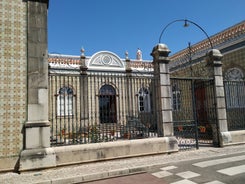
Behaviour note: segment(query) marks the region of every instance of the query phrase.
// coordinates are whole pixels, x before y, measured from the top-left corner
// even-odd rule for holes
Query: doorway
[[[100,119],[100,123],[104,124],[105,123],[116,123],[117,121],[116,103],[116,91],[114,87],[110,85],[104,85],[100,88],[99,93],[99,109]]]

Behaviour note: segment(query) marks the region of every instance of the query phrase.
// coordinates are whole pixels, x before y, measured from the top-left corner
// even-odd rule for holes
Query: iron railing
[[[51,72],[49,76],[49,114],[51,125],[51,145],[62,145],[81,144],[103,142],[113,141],[127,139],[137,139],[157,136],[157,128],[156,124],[157,116],[154,100],[155,94],[155,78],[150,74],[146,74],[138,72],[122,73],[111,73],[90,72],[84,75],[76,74],[65,74],[61,72]]]
[[[228,129],[229,131],[240,130],[244,130],[245,128],[245,81],[224,81],[225,96],[226,102],[226,109],[227,117]]]
[[[156,93],[157,85],[156,78],[151,74],[136,72],[120,73],[112,72],[108,73],[104,72],[90,72],[86,74],[73,73],[65,74],[65,72],[50,72],[49,79],[49,114],[51,125],[51,145],[59,145],[82,144],[101,142],[116,141],[127,139],[137,139],[157,136],[157,122],[158,118]],[[189,78],[171,78],[172,93],[172,109],[174,130],[174,134],[177,138],[179,142],[179,146],[181,150],[196,148],[203,145],[212,145],[218,130],[215,104],[214,85],[213,79]],[[224,81],[226,100],[228,126],[229,130],[240,130],[245,128],[244,121],[245,97],[244,88],[244,81]]]

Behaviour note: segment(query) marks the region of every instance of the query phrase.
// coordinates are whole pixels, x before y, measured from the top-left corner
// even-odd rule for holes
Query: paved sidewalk
[[[134,158],[121,159],[99,162],[76,165],[44,170],[40,171],[30,172],[20,174],[14,173],[8,173],[0,174],[0,183],[3,184],[28,184],[32,183],[49,184],[59,184],[78,183],[101,179],[118,176],[134,174],[144,172],[149,170],[154,167],[163,165],[163,164],[181,161],[190,160],[215,156],[227,155],[229,154],[245,152],[245,145],[238,145],[236,146],[231,146],[223,148],[203,147],[198,150],[186,151],[170,154],[164,154],[151,156],[147,156]]]

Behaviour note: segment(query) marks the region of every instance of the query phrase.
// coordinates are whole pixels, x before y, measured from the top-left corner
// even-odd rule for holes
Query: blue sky
[[[169,23],[178,19],[187,19],[193,21],[204,29],[209,36],[211,36],[231,26],[245,20],[245,0],[148,0],[50,0],[48,15],[48,52],[51,53],[71,55],[80,55],[80,49],[84,47],[86,56],[91,56],[99,51],[109,51],[113,52],[124,59],[126,50],[129,54],[129,58],[134,59],[136,56],[137,47],[141,49],[143,54],[143,59],[152,60],[150,54],[153,48],[159,41],[159,37],[164,27]],[[161,42],[167,44],[172,54],[187,47],[189,42],[193,44],[206,38],[205,34],[198,28],[192,24],[187,28],[183,28],[183,22],[177,22],[170,25],[164,32],[162,36]]]

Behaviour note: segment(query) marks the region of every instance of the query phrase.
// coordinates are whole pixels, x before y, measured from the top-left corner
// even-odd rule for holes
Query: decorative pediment
[[[111,68],[124,68],[124,64],[120,58],[115,54],[107,51],[102,51],[93,55],[90,60],[88,64],[88,67],[93,67],[91,68],[97,67],[102,68],[100,67]]]

